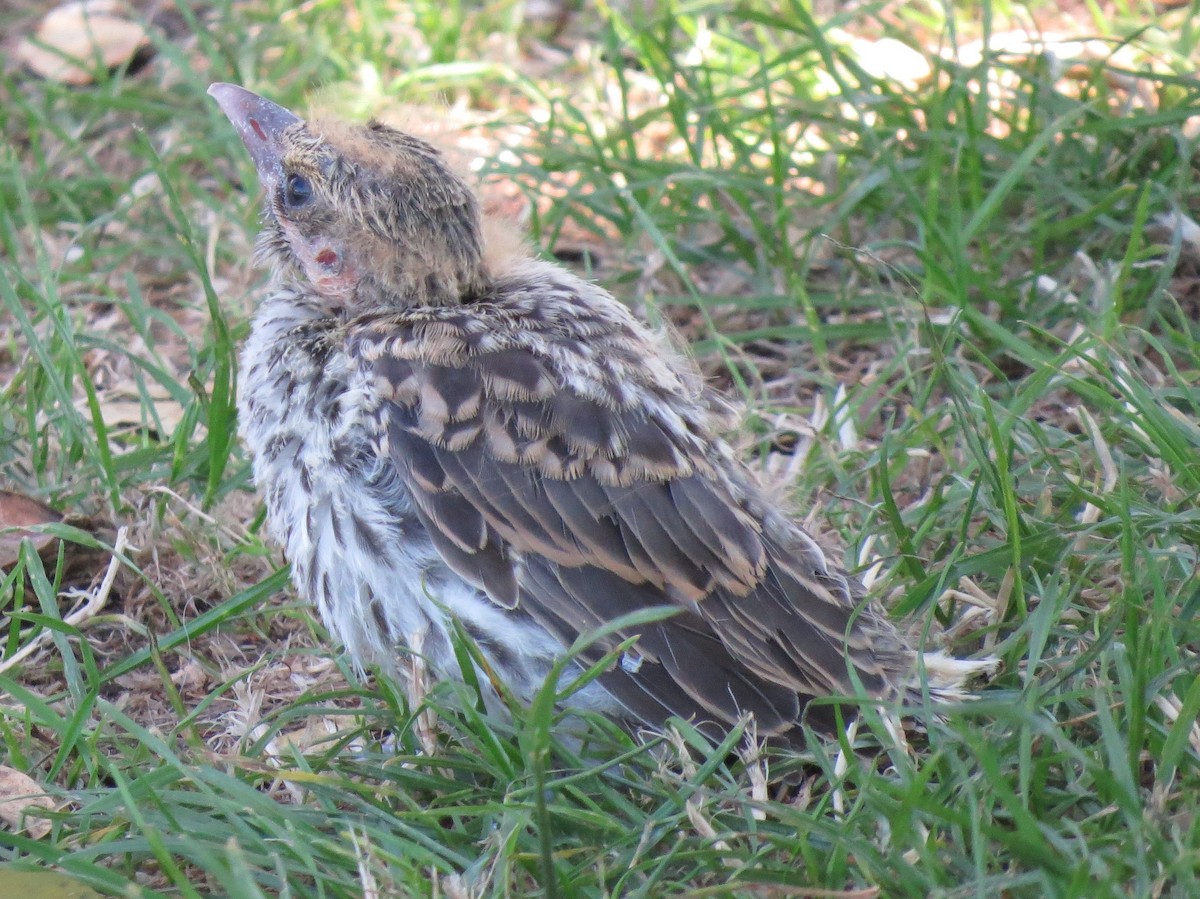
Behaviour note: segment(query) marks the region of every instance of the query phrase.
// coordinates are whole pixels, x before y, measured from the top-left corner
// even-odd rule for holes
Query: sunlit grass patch
[[[6,861],[60,867],[102,890],[160,895],[776,895],[821,890],[913,896],[1193,895],[1196,884],[1198,534],[1197,298],[1195,17],[1120,3],[1111,15],[1039,6],[1068,40],[1039,42],[999,3],[815,14],[804,4],[681,4],[651,13],[605,8],[534,18],[532,4],[319,3],[179,4],[155,15],[153,60],[85,87],[55,86],[10,68],[0,79],[0,483],[69,514],[41,555],[27,548],[0,581],[4,660],[34,648],[0,675],[0,762],[31,775],[55,800],[48,837],[10,829],[0,836]],[[900,748],[869,717],[855,741],[816,735],[802,755],[754,757],[740,733],[715,747],[687,728],[646,745],[601,720],[573,737],[554,707],[485,709],[473,687],[431,683],[423,693],[355,674],[284,588],[234,435],[235,354],[262,278],[249,260],[258,207],[249,162],[203,90],[213,80],[242,82],[293,108],[467,124],[462,156],[522,217],[534,247],[590,272],[647,317],[670,322],[693,347],[707,376],[750,405],[735,442],[911,630],[961,655],[996,654],[1003,667],[978,700],[927,722]]]

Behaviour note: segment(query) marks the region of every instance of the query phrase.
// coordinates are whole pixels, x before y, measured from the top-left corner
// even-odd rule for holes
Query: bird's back
[[[595,660],[627,638],[637,635],[636,645],[600,680],[632,718],[657,725],[671,714],[726,726],[753,711],[762,734],[792,734],[809,698],[833,695],[895,696],[913,672],[915,655],[877,608],[863,601],[862,591],[779,506],[766,498],[714,429],[714,414],[691,366],[605,292],[555,266],[530,259],[466,309],[439,307],[384,312],[357,320],[349,329],[350,351],[374,384],[381,455],[394,464],[441,556],[462,577],[486,592],[498,606],[530,615],[563,646],[625,614],[656,607],[674,607],[673,617],[599,640],[583,659]]]

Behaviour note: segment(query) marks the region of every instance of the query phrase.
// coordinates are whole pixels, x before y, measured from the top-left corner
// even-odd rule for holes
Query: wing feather
[[[670,383],[671,373],[646,362],[647,347],[633,353],[599,337],[558,339],[549,315],[533,315],[487,335],[426,309],[424,320],[399,313],[364,323],[352,334],[350,347],[379,396],[375,413],[387,438],[384,449],[412,494],[419,513],[446,564],[508,609],[517,602],[565,644],[628,611],[675,603],[681,612],[638,633],[636,666],[617,666],[601,679],[633,715],[660,722],[663,712],[732,722],[745,711],[755,711],[760,729],[769,734],[794,726],[806,698],[848,691],[848,660],[870,690],[887,692],[889,667],[903,667],[904,645],[885,664],[875,657],[881,636],[887,645],[890,625],[873,615],[867,629],[856,623],[857,590],[827,564],[817,545],[757,496],[746,475],[715,448],[700,401]],[[615,634],[589,651],[593,660],[632,634]]]
[[[753,712],[763,734],[775,733],[795,723],[801,706],[797,692],[788,686],[752,674],[729,650],[700,615],[684,608],[677,616],[644,628],[634,648],[638,667],[619,665],[600,679],[634,713],[647,702],[647,692],[667,706],[669,715],[729,722],[748,712]],[[557,612],[559,637],[569,640],[623,614],[662,603],[660,595],[647,585],[632,588],[605,570],[553,567],[539,561],[530,563],[530,574],[540,596],[554,596],[558,601],[549,604]],[[594,661],[629,635],[614,635],[585,653],[585,661]],[[603,605],[596,606],[596,597],[606,597]]]
[[[563,531],[569,533],[579,546],[581,552],[597,560],[629,582],[636,581],[639,577],[603,490],[595,481],[579,479],[572,482],[549,479],[542,482],[546,499],[560,518]]]

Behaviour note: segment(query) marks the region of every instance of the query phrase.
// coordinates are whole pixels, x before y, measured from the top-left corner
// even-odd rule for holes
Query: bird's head
[[[454,304],[468,300],[483,289],[485,281],[479,205],[470,187],[454,173],[437,150],[424,141],[374,121],[358,126],[303,120],[286,109],[237,85],[218,83],[208,89],[249,150],[265,193],[266,222],[259,244],[260,257],[285,280],[308,285],[334,308],[358,312],[385,306],[417,304]]]

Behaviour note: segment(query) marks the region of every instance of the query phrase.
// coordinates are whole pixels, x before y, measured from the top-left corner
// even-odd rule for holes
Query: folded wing
[[[625,613],[653,606],[676,605],[680,613],[640,631],[635,664],[618,666],[603,679],[606,686],[637,718],[659,724],[667,713],[728,723],[754,711],[761,732],[778,733],[794,727],[807,698],[858,691],[848,673],[853,668],[861,687],[876,695],[888,692],[891,669],[912,664],[885,623],[873,615],[857,618],[859,598],[811,540],[758,495],[745,472],[714,445],[699,401],[680,393],[670,377],[629,377],[644,370],[627,334],[585,342],[547,327],[480,332],[469,319],[443,309],[415,319],[399,314],[361,323],[350,344],[375,390],[384,451],[411,491],[420,515],[447,564],[507,609],[519,604],[565,643]],[[592,649],[592,659],[629,635],[619,634]]]

